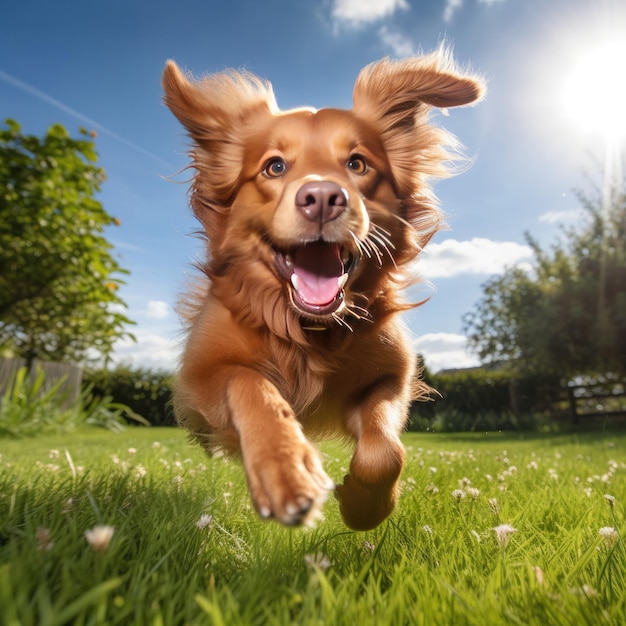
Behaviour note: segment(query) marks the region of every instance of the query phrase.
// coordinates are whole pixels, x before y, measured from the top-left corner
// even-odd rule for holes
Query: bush
[[[91,385],[87,385],[75,399],[71,399],[71,391],[64,387],[65,377],[58,378],[54,381],[47,380],[43,369],[39,367],[29,373],[28,367],[21,367],[15,371],[0,399],[0,437],[15,438],[54,433],[64,433],[83,425],[94,425],[116,431],[121,431],[126,420],[144,421],[129,408],[113,401],[109,395],[93,397]]]
[[[430,402],[413,404],[409,430],[459,431],[528,429],[536,427],[542,418],[552,416],[553,399],[558,397],[559,380],[548,380],[544,377],[530,376],[521,377],[510,372],[477,369],[439,373],[432,375],[425,371],[424,380],[438,392],[432,394]]]
[[[96,396],[104,397],[109,396],[116,402],[126,405],[154,426],[172,426],[176,424],[171,401],[171,374],[166,372],[147,369],[132,369],[127,366],[119,366],[113,370],[97,370],[85,372],[83,378],[85,382],[93,386],[92,393]]]

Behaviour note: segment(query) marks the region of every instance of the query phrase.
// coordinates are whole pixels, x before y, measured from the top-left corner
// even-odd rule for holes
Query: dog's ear
[[[405,197],[421,193],[424,185],[424,177],[446,175],[444,163],[452,158],[450,150],[456,148],[456,140],[443,129],[428,124],[428,114],[432,107],[446,108],[470,104],[479,100],[484,94],[484,84],[479,78],[458,71],[448,50],[442,48],[429,55],[396,61],[385,59],[365,67],[359,75],[355,84],[353,98],[353,109],[355,114],[369,123],[379,132],[388,155],[399,192]]]
[[[186,77],[173,60],[166,63],[162,78],[165,103],[188,131],[195,145],[191,153],[194,167],[202,179],[203,189],[193,188],[207,196],[203,200],[226,206],[233,195],[242,166],[244,145],[243,128],[254,121],[256,114],[272,114],[278,110],[271,86],[252,74],[232,71],[211,75],[199,80]]]

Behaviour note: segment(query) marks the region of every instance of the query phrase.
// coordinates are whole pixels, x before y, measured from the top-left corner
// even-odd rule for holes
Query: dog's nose
[[[302,185],[296,194],[295,200],[296,206],[306,219],[324,224],[337,218],[346,210],[348,202],[347,192],[341,188],[338,184],[330,181],[311,181]]]

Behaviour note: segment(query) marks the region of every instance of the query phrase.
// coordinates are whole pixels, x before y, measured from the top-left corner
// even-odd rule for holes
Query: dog
[[[485,89],[481,78],[457,68],[448,49],[441,48],[433,53],[401,60],[383,59],[364,68],[355,80],[352,110],[299,108],[280,112],[270,84],[248,72],[226,71],[197,80],[183,73],[173,60],[167,62],[163,74],[164,102],[186,129],[192,141],[190,203],[207,244],[201,280],[182,301],[186,340],[173,392],[176,419],[210,452],[218,448],[242,458],[252,502],[259,515],[288,526],[315,523],[327,496],[334,490],[345,525],[354,530],[372,530],[390,515],[396,505],[405,453],[400,439],[412,400],[427,397],[430,389],[416,377],[417,364],[399,314],[411,306],[402,297],[411,281],[413,262],[441,224],[441,214],[428,182],[444,175],[458,145],[453,136],[430,121],[430,110],[467,105],[480,100]],[[355,446],[348,473],[337,487],[324,471],[315,440],[333,436],[350,440]]]

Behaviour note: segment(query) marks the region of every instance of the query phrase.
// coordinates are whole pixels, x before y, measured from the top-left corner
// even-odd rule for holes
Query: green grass
[[[625,624],[626,616],[626,548],[624,544],[626,487],[626,433],[537,436],[501,435],[406,435],[408,458],[400,507],[392,519],[371,533],[351,533],[341,524],[336,501],[327,502],[324,519],[315,530],[287,529],[258,520],[250,505],[241,468],[236,462],[208,458],[176,429],[130,428],[120,434],[91,429],[33,439],[0,440],[0,624],[225,624],[359,624],[543,624]],[[339,482],[350,459],[340,447],[324,445],[325,464],[332,477]],[[115,528],[107,549],[98,553],[88,545],[84,533],[98,524]],[[501,546],[493,529],[504,523],[516,528]],[[613,547],[598,533],[601,527],[614,528],[619,535]]]

